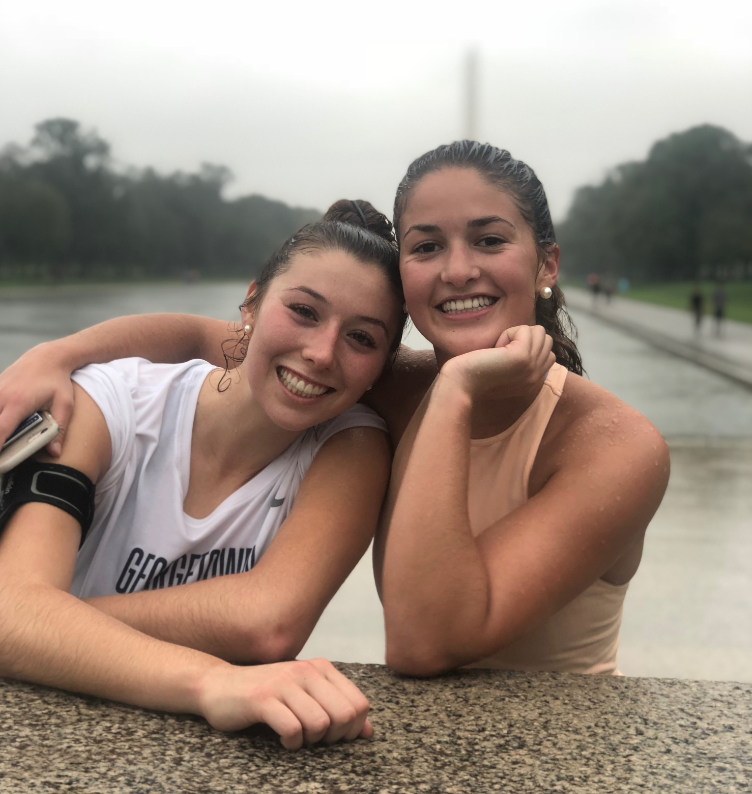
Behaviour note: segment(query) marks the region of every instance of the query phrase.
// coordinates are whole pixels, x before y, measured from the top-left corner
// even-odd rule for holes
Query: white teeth
[[[495,301],[489,297],[483,296],[461,300],[450,300],[443,303],[440,308],[444,313],[459,313],[486,307],[492,305]]]
[[[279,377],[282,382],[289,391],[297,396],[314,397],[322,395],[327,391],[327,387],[317,386],[302,379],[292,375],[286,369],[281,369]]]

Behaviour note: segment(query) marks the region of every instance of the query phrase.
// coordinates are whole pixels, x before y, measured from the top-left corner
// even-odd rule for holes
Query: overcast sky
[[[555,219],[563,219],[575,188],[601,180],[609,167],[630,159],[643,159],[654,140],[703,122],[724,126],[743,139],[752,142],[752,2],[674,0],[645,2],[540,0],[512,5],[497,1],[371,2],[264,3],[223,0],[109,3],[85,0],[18,2],[0,0],[0,144],[29,142],[35,122],[58,115],[76,119],[108,139],[120,164],[194,171],[203,161],[226,164],[237,176],[228,194],[257,192],[295,204],[323,209],[340,197],[367,198],[389,214],[395,188],[410,161],[428,149],[464,136],[463,69],[468,44],[475,42],[479,52],[478,137],[506,148],[535,168],[546,187]]]

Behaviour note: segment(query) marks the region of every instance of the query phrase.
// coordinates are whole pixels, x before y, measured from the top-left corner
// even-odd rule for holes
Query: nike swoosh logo
[[[284,502],[284,499],[280,499],[274,496],[271,502],[271,506],[272,508],[281,506]]]

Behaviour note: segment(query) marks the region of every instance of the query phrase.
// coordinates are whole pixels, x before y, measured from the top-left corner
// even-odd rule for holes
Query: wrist
[[[41,343],[36,346],[32,350],[52,361],[55,366],[63,368],[71,372],[88,363],[82,354],[76,343],[74,342],[76,335]]]
[[[438,402],[444,407],[450,407],[457,411],[469,413],[472,409],[473,398],[464,379],[455,376],[451,371],[447,372],[442,369],[437,378],[432,389],[431,402]]]
[[[233,665],[218,658],[206,655],[206,664],[194,675],[188,686],[189,710],[193,713],[202,717],[211,723],[217,707],[217,700],[219,691],[222,687],[223,682],[231,675],[234,669]]]

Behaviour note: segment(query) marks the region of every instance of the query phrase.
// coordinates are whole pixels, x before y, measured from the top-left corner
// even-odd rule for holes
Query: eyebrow
[[[412,231],[419,231],[425,233],[432,233],[440,230],[439,226],[428,224],[415,224],[407,229],[404,235],[406,238]]]
[[[477,228],[486,226],[498,222],[505,223],[514,229],[515,228],[513,224],[502,217],[493,215],[495,216],[487,216],[475,219],[468,222],[468,228]]]
[[[385,323],[379,319],[364,315],[359,315],[355,317],[356,320],[381,327],[388,339],[389,335],[389,331]],[[322,302],[328,305],[330,302],[323,296],[306,286],[297,286],[299,287],[290,288],[284,291],[301,291]]]
[[[299,287],[290,288],[284,291],[301,291],[322,302],[328,304],[329,302],[326,298],[313,290],[305,286],[297,286]]]
[[[500,222],[508,225],[513,229],[515,228],[513,224],[500,216],[492,215],[471,220],[467,223],[468,228],[481,228],[496,222]],[[434,233],[440,231],[440,227],[433,224],[416,224],[408,228],[403,237],[404,240],[411,232],[416,231],[427,233]]]

